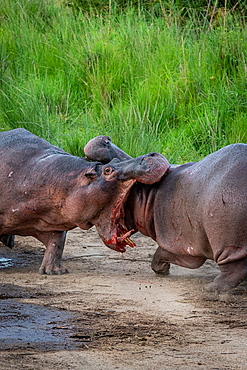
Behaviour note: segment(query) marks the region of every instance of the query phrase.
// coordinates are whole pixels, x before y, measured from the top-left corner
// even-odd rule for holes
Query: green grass
[[[229,12],[222,18],[214,20],[202,13],[192,12],[185,16],[174,7],[157,17],[146,11],[127,9],[123,12],[111,10],[109,14],[75,12],[61,1],[43,0],[2,0],[0,4],[0,130],[23,127],[76,155],[83,155],[83,148],[87,141],[96,135],[103,134],[111,136],[114,142],[133,156],[156,150],[166,155],[171,162],[181,163],[199,159],[225,145],[236,142],[247,142],[247,30],[244,16]]]

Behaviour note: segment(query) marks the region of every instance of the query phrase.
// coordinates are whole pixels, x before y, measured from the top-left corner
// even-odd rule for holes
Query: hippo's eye
[[[110,167],[108,167],[104,169],[104,174],[108,175],[112,173],[113,171],[114,170]]]

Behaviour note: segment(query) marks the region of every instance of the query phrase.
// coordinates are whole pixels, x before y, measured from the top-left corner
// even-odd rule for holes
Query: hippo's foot
[[[154,255],[151,263],[151,267],[154,272],[159,275],[163,275],[164,276],[169,275],[170,264],[171,263],[167,262],[167,256],[165,251],[160,247],[158,247]]]
[[[205,285],[203,288],[203,289],[205,292],[220,293],[227,292],[236,287],[238,284],[234,286],[227,284],[222,285],[224,284],[218,282],[214,280],[214,281],[210,283]]]
[[[156,265],[155,268],[152,264],[152,267],[153,271],[158,275],[162,276],[166,276],[169,275],[170,267],[170,263],[163,263],[163,264],[157,267]]]
[[[61,266],[57,267],[50,268],[50,267],[41,266],[39,270],[40,275],[41,274],[54,275],[60,275],[68,273],[68,270],[65,268]]]
[[[243,281],[247,278],[247,258],[246,258],[239,261],[231,262],[224,265],[219,265],[221,272],[213,281],[205,286],[204,285],[204,290],[208,292],[215,292],[219,293],[222,292],[226,292],[236,287]]]
[[[10,248],[13,248],[14,244],[14,240],[15,236],[13,235],[6,234],[2,234],[1,236],[0,234],[0,241],[6,246]]]

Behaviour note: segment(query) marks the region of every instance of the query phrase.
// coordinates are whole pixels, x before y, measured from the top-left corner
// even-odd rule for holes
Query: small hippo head
[[[117,158],[121,160],[124,160],[132,158],[131,157],[111,142],[111,138],[108,136],[101,135],[92,139],[88,142],[84,148],[84,152],[87,158],[94,161],[99,161],[103,163],[107,163],[111,161],[113,158]]]

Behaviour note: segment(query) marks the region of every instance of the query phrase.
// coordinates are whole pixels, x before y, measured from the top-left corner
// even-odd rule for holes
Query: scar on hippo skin
[[[111,248],[118,251],[125,250],[126,246],[131,244],[129,231],[122,227],[112,228],[112,212],[121,224],[121,205],[135,182],[151,183],[159,181],[167,170],[167,162],[162,155],[155,153],[147,154],[134,159],[127,157],[123,160],[114,161],[105,165],[99,162],[90,162],[84,158],[76,157],[23,129],[17,129],[0,133],[0,152],[1,188],[0,207],[1,211],[0,220],[0,241],[9,247],[13,247],[14,241],[14,235],[27,236],[32,236],[41,241],[46,248],[39,272],[43,274],[65,274],[68,270],[62,266],[61,262],[66,236],[66,232],[76,227],[86,230],[95,225],[103,239],[108,240]],[[154,175],[153,168],[158,168]]]
[[[153,258],[152,267],[156,273],[168,275],[170,263],[189,268],[198,268],[208,259],[215,261],[219,265],[220,273],[205,289],[209,291],[224,292],[236,287],[247,278],[247,144],[238,143],[227,146],[207,156],[199,162],[192,162],[177,166],[170,166],[166,175],[157,183],[149,185],[137,183],[131,188],[123,209],[125,226],[126,230],[133,229],[153,238],[159,246]],[[122,158],[130,157],[115,145],[108,136],[99,136],[89,141],[84,150],[86,155],[89,159],[110,161],[113,157]]]

